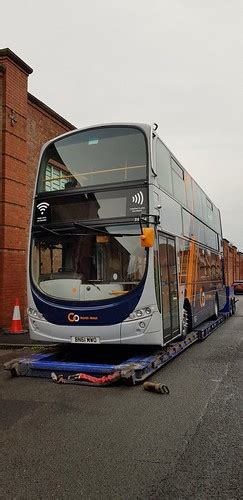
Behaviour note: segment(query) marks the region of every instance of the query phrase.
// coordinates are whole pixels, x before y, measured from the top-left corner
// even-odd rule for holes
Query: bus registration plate
[[[72,336],[71,339],[71,343],[75,343],[90,344],[99,344],[100,342],[100,338],[95,336],[89,336],[91,337],[84,336],[80,337]]]

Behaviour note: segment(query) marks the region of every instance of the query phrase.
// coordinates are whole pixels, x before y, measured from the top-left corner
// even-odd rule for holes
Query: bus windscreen
[[[104,185],[123,182],[145,180],[147,175],[147,147],[145,135],[138,127],[115,126],[113,127],[104,127],[75,132],[63,138],[58,139],[47,146],[42,157],[37,187],[38,193],[78,189],[89,186]]]
[[[59,234],[54,232],[47,234],[45,231],[33,238],[31,256],[32,278],[36,286],[41,292],[58,299],[84,301],[97,300],[95,301],[113,300],[131,292],[142,281],[146,269],[147,253],[145,248],[141,247],[139,235],[140,227],[136,225],[104,227],[96,231],[88,228],[80,228],[80,234]]]

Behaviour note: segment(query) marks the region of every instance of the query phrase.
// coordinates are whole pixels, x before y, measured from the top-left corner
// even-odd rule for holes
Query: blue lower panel
[[[230,313],[231,311],[230,305],[232,300],[234,300],[234,290],[232,286],[226,286],[226,302],[223,310],[222,313]]]
[[[67,371],[77,373],[81,372],[90,373],[101,373],[103,374],[108,373],[112,373],[119,368],[115,365],[90,364],[84,363],[72,363],[53,361],[49,359],[48,361],[42,360],[32,360],[28,364],[29,368],[33,370],[43,370],[63,372],[65,373]]]

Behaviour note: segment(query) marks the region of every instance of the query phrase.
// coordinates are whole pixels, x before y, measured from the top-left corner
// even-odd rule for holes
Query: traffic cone
[[[20,312],[19,304],[19,300],[20,299],[16,298],[15,305],[14,307],[12,321],[10,329],[9,328],[8,333],[13,334],[21,334],[25,333],[22,326]]]

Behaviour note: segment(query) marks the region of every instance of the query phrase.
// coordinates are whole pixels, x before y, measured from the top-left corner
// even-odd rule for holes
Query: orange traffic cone
[[[22,326],[20,312],[19,304],[19,300],[20,299],[16,298],[15,305],[14,307],[12,321],[10,329],[9,328],[8,333],[13,334],[21,334],[25,333]]]

